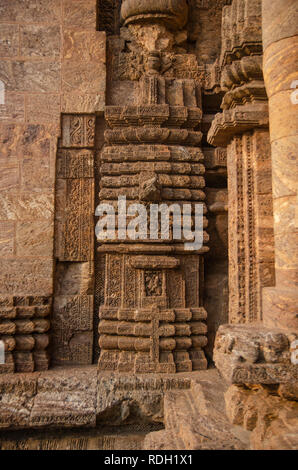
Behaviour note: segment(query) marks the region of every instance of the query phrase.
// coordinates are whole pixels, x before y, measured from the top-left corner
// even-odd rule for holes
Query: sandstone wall
[[[105,33],[96,31],[97,21],[96,0],[8,0],[0,3],[0,84],[3,89],[0,107],[0,292],[1,317],[6,320],[1,326],[1,334],[7,335],[36,333],[36,323],[24,323],[24,318],[44,317],[49,314],[53,289],[54,204],[55,168],[58,139],[60,135],[61,115],[71,113],[94,113],[103,111],[105,99]],[[44,323],[38,333],[45,333],[49,328],[49,323]]]
[[[1,131],[0,182],[0,257],[1,263],[0,292],[4,294],[25,295],[50,295],[52,291],[53,224],[54,182],[57,137],[60,133],[60,113],[102,111],[104,102],[105,82],[104,32],[96,32],[96,0],[79,1],[63,0],[31,0],[24,2],[12,0],[0,6],[0,78],[5,86],[5,103],[1,107],[0,121]]]

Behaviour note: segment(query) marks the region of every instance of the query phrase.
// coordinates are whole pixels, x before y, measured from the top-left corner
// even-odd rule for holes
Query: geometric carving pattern
[[[62,127],[63,131],[62,136],[62,147],[69,148],[94,148],[95,126],[95,116],[91,115],[63,115],[62,120]]]

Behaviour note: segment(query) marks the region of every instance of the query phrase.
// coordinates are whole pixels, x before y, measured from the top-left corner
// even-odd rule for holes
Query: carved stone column
[[[55,255],[56,259],[55,280],[55,291],[52,322],[52,362],[57,365],[86,365],[92,363],[93,351],[93,324],[94,268],[93,264],[94,256],[94,157],[95,115],[73,115],[62,115],[62,134],[59,144],[56,169],[56,202],[55,225]]]
[[[122,17],[130,32],[142,49],[145,67],[138,84],[138,101],[135,106],[106,106],[105,117],[108,128],[105,133],[105,145],[101,155],[101,182],[100,201],[111,204],[116,208],[118,196],[127,196],[127,208],[136,201],[145,205],[163,203],[167,205],[189,203],[192,207],[205,199],[203,153],[199,147],[202,135],[198,128],[202,117],[200,85],[193,79],[176,79],[175,75],[165,79],[162,72],[166,70],[165,61],[171,52],[172,32],[185,25],[187,17],[186,1],[154,1],[144,2],[125,0],[122,5]],[[100,309],[100,348],[99,369],[139,373],[149,372],[172,373],[206,368],[207,364],[203,350],[206,345],[206,312],[202,306],[203,254],[208,248],[186,252],[184,248],[184,240],[153,240],[142,238],[136,241],[119,238],[115,240],[106,240],[97,248],[104,258],[105,272],[105,287],[104,304]],[[204,242],[209,239],[205,233]]]
[[[228,187],[229,191],[229,317],[231,323],[248,323],[262,320],[261,293],[263,287],[274,285],[273,227],[271,185],[271,170],[267,99],[262,72],[261,0],[247,1],[234,0],[231,5],[223,7],[223,24],[222,49],[220,62],[222,67],[221,86],[225,93],[222,104],[223,113],[216,115],[208,135],[208,141],[215,146],[227,146]]]
[[[293,89],[297,87],[298,73],[297,67],[298,23],[297,3],[293,0],[278,0],[274,2],[263,0],[263,7],[264,78],[269,101],[270,135],[272,158],[272,170],[274,222],[275,257],[276,284],[274,288],[264,290],[264,322],[270,327],[277,327],[298,330],[298,317],[297,313],[298,297],[297,281],[298,277],[297,194],[298,173],[297,169],[298,123],[297,113],[298,109],[297,91]]]

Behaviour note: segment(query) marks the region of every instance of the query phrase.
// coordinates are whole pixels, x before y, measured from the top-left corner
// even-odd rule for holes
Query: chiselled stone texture
[[[0,0],[0,362],[0,408],[0,449],[121,449],[180,450],[209,449],[249,449],[274,449],[297,449],[297,270],[297,37],[297,0]],[[162,204],[169,215],[169,231],[155,218],[155,237],[147,238],[153,218],[151,214],[138,239],[124,239],[121,225],[132,221],[133,214],[116,222],[117,236],[95,242],[95,208],[101,203],[110,204],[119,215],[118,196],[126,196],[126,209],[139,202],[149,215],[150,204]],[[186,235],[176,237],[174,203],[179,212],[186,202],[191,208],[192,229],[197,225],[194,214],[197,203],[203,208],[203,245],[193,252],[185,249]],[[219,370],[207,370],[206,354],[211,360],[215,340],[214,360]],[[224,412],[224,378],[230,387],[226,394],[226,416]]]
[[[133,424],[141,418],[148,423],[163,423],[164,419],[164,398],[168,391],[173,390],[181,392],[190,388],[191,384],[191,379],[187,377],[179,377],[171,375],[162,376],[157,374],[132,376],[131,374],[107,374],[100,372],[98,376],[97,399],[96,410],[97,422],[102,425],[107,422],[113,426],[117,426],[125,424]]]
[[[260,0],[251,2],[234,0],[231,5],[223,7],[222,49],[220,61],[222,67],[221,86],[225,93],[222,103],[223,112],[215,116],[208,134],[208,140],[212,145],[227,146],[227,158],[229,201],[229,317],[231,323],[249,323],[262,320],[262,288],[274,285],[274,251],[270,145],[268,128],[269,124],[266,94],[262,71],[261,4]]]
[[[60,147],[57,156],[57,194],[56,199],[57,205],[56,214],[57,226],[56,235],[58,239],[56,253],[60,261],[87,261],[93,258],[93,235],[94,191],[93,187],[94,171],[94,158],[93,149],[94,145],[95,117],[91,115],[64,115],[62,121],[63,129]]]
[[[228,147],[229,208],[229,242],[230,282],[229,313],[231,322],[239,323],[250,322],[261,320],[261,297],[262,287],[274,285],[274,264],[273,227],[271,187],[270,149],[267,131],[256,131],[252,134],[246,133],[240,137],[235,137]]]
[[[105,304],[100,310],[100,322],[99,326],[101,354],[99,362],[100,370],[117,370],[127,372],[157,372],[172,373],[178,371],[189,371],[207,367],[202,348],[207,344],[206,335],[206,311],[199,307],[199,273],[198,256],[193,256],[186,260],[182,257],[140,256],[116,255],[106,255],[106,273]],[[172,266],[168,263],[171,259],[175,262]],[[181,264],[181,269],[176,268]]]
[[[99,31],[105,31],[107,35],[114,35],[119,34],[120,26],[120,12],[121,2],[117,0],[99,0],[97,8],[98,8],[98,15]]]
[[[297,383],[298,377],[298,366],[291,362],[291,345],[297,338],[297,334],[276,329],[274,330],[266,328],[261,325],[257,327],[253,325],[223,325],[219,327],[215,343],[214,360],[216,365],[220,372],[228,383],[237,384],[293,384]]]
[[[72,451],[96,451],[101,450],[105,451],[124,450],[133,451],[143,449],[143,443],[147,432],[160,427],[160,425],[136,426],[132,429],[128,428],[123,429],[116,433],[107,425],[106,427],[87,429],[89,428],[71,429],[65,429],[61,434],[54,429],[40,433],[39,429],[27,431],[25,437],[22,431],[13,431],[0,436],[0,450],[55,451],[63,450]],[[121,460],[121,457],[116,458]]]
[[[164,449],[247,449],[248,441],[245,433],[235,435],[235,427],[229,423],[223,412],[225,385],[215,369],[187,377],[172,375],[161,376],[157,374],[133,376],[125,374],[98,373],[95,367],[86,367],[14,376],[0,377],[0,420],[2,432],[0,436],[0,450],[7,450],[11,448],[26,449],[84,449],[103,448],[108,450],[125,443],[124,436],[129,438],[128,429],[135,429],[136,438],[140,439],[140,431],[147,434],[145,444],[133,447],[153,450]],[[96,439],[98,427],[96,423],[100,424],[101,438]],[[159,429],[165,424],[165,430],[152,433],[152,430]],[[26,436],[20,431],[26,427]],[[119,425],[123,431],[119,434]]]
[[[4,342],[5,346],[5,364],[0,364],[0,373],[15,372],[30,372],[48,369],[49,363],[49,357],[48,348],[50,340],[49,334],[50,326],[50,317],[52,305],[52,299],[49,297],[26,297],[8,296],[0,295],[0,340]]]

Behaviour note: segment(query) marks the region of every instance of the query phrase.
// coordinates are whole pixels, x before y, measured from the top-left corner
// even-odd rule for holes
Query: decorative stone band
[[[180,265],[180,260],[176,258],[172,258],[167,256],[153,256],[148,259],[148,257],[140,256],[135,256],[137,257],[132,257],[130,261],[130,265],[134,268],[139,269],[174,269]]]
[[[121,16],[124,23],[126,25],[130,23],[140,22],[144,23],[146,21],[153,23],[157,21],[161,21],[165,23],[170,27],[176,29],[182,28],[187,23],[188,9],[186,0],[147,0],[143,1],[137,0],[124,0],[122,3],[121,12]]]
[[[150,105],[134,106],[109,106],[105,108],[105,118],[109,126],[113,128],[118,127],[136,127],[143,126],[158,127],[162,125],[178,127],[194,128],[200,124],[202,117],[202,113],[201,109],[197,107],[174,106],[155,104]]]
[[[202,132],[185,129],[174,129],[150,127],[142,127],[138,128],[130,127],[125,128],[118,128],[105,131],[105,138],[106,144],[111,145],[123,144],[123,145],[131,143],[136,144],[162,144],[179,145],[196,146],[200,145],[202,138]]]
[[[210,144],[216,146],[226,146],[235,135],[259,128],[268,128],[269,124],[268,111],[268,106],[265,104],[253,105],[254,109],[247,109],[247,107],[242,106],[238,106],[233,109],[225,110],[221,113],[217,114],[214,119],[210,128],[207,139]]]
[[[295,383],[298,379],[298,367],[291,362],[291,350],[290,345],[297,338],[297,334],[285,333],[281,330],[271,330],[262,326],[250,325],[222,325],[219,329],[215,340],[214,359],[217,368],[228,383],[239,384],[266,384]]]
[[[106,374],[102,371],[99,376],[96,367],[84,367],[44,372],[38,374],[12,375],[0,376],[0,391],[2,399],[0,403],[0,425],[2,430],[7,429],[13,430],[31,428],[76,428],[85,427],[94,428],[97,422],[108,424],[118,424],[126,418],[121,419],[121,411],[119,414],[119,403],[127,404],[131,401],[140,413],[137,418],[149,422],[163,421],[163,412],[164,394],[169,390],[183,390],[191,388],[191,380],[183,377],[139,376]]]
[[[172,373],[206,368],[206,362],[202,349],[207,343],[206,333],[208,328],[204,322],[207,316],[206,311],[202,308],[167,309],[153,313],[151,309],[125,309],[101,308],[100,313],[101,321],[99,325],[100,339],[99,343],[102,351],[99,363],[100,370],[118,370],[124,372],[132,372],[145,373],[149,372]]]

